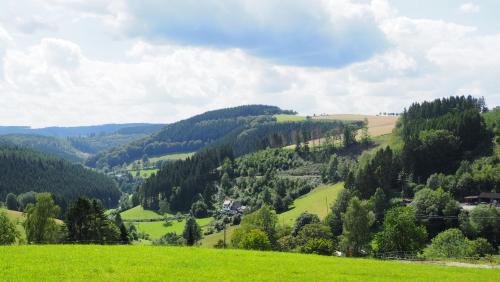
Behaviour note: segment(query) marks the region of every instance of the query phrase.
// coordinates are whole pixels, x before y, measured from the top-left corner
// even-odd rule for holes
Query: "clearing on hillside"
[[[163,219],[163,216],[153,211],[149,210],[144,210],[142,206],[140,205],[120,213],[122,220],[128,221],[143,220],[152,220]]]
[[[275,118],[278,123],[292,122],[296,122],[305,121],[307,117],[303,116],[292,115],[282,114],[277,114],[279,115],[274,115]]]
[[[293,208],[285,212],[278,215],[279,223],[288,225],[293,226],[297,217],[303,212],[307,212],[311,213],[316,214],[322,219],[327,215],[330,210],[330,206],[335,200],[338,194],[343,188],[343,183],[338,183],[333,185],[322,185],[316,188],[307,194],[297,199],[293,203]]]
[[[290,253],[266,252],[235,250],[224,250],[182,247],[123,246],[80,245],[31,245],[0,247],[0,278],[6,281],[175,281],[223,281],[227,280],[250,281],[393,281],[397,280],[428,281],[498,281],[500,271],[496,269],[467,268],[405,263],[379,260],[342,258]]]
[[[371,136],[378,136],[391,133],[394,128],[399,117],[397,116],[381,116],[367,115],[345,114],[337,114],[333,115],[314,116],[313,119],[328,119],[350,121],[359,120],[363,121],[366,118],[368,121],[368,131]]]

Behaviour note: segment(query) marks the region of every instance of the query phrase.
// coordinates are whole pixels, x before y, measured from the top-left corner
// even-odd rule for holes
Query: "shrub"
[[[312,239],[319,239],[332,240],[333,238],[330,228],[324,225],[320,224],[306,224],[299,233],[297,237],[299,243],[302,244],[306,244],[306,242]]]
[[[319,223],[320,221],[319,217],[317,215],[306,212],[302,212],[296,220],[295,226],[294,227],[292,231],[293,236],[299,235],[298,234],[305,225]]]
[[[0,245],[10,245],[14,243],[15,243],[16,238],[20,236],[15,226],[8,217],[6,213],[2,211],[0,211]]]
[[[294,250],[297,246],[297,239],[294,237],[290,235],[289,235],[282,237],[277,241],[279,251],[289,251]]]
[[[440,233],[433,239],[431,245],[424,250],[424,256],[428,258],[460,258],[484,256],[495,252],[494,248],[489,244],[487,240],[483,238],[479,238],[475,240],[470,240],[466,238],[460,230],[453,228]]]
[[[259,229],[253,229],[248,232],[242,239],[239,247],[244,249],[261,250],[270,250],[271,248],[271,244],[266,233],[263,231]]]
[[[305,245],[301,247],[301,252],[304,253],[312,253],[320,255],[332,255],[332,254],[334,250],[333,242],[330,240],[319,238],[315,238],[308,240]]]

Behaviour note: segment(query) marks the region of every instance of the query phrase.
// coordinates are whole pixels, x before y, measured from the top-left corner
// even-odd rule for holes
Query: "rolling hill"
[[[114,181],[109,178],[105,175],[86,168],[78,164],[73,164],[68,161],[30,150],[13,147],[4,146],[0,146],[0,199],[4,199],[8,193],[18,194],[31,191],[40,192],[49,192],[54,195],[56,203],[61,206],[63,210],[67,207],[68,203],[81,196],[100,199],[105,207],[115,207],[121,194],[120,193]]]
[[[191,152],[195,151],[215,142],[219,141],[231,133],[238,133],[242,131],[254,121],[256,116],[267,116],[272,118],[272,115],[282,113],[290,113],[290,111],[284,111],[277,107],[261,105],[249,105],[211,111],[183,120],[167,125],[158,132],[149,137],[144,138],[133,142],[98,154],[88,160],[86,164],[92,167],[99,167],[106,166],[113,167],[124,163],[128,163],[141,158],[145,155],[151,157],[174,153]]]
[[[119,146],[150,135],[160,129],[164,125],[135,123],[133,124],[116,124],[92,126],[72,127],[53,127],[34,129],[27,127],[10,127],[0,126],[0,144],[22,147],[56,156],[73,162],[82,163],[90,156],[104,150]]]

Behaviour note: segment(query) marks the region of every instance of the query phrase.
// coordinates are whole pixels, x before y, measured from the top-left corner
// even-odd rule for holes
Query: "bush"
[[[282,251],[287,252],[285,251],[290,251],[294,250],[297,246],[297,239],[294,237],[290,235],[289,235],[282,237],[277,241],[278,247],[279,250]]]
[[[5,202],[7,209],[12,210],[17,210],[18,208],[18,204],[16,196],[12,193],[8,193],[6,197],[6,202]]]
[[[221,249],[226,247],[226,244],[223,243],[225,242],[221,239],[220,238],[214,246],[214,248],[216,248]]]
[[[299,233],[297,237],[298,242],[302,244],[306,244],[306,242],[312,239],[319,239],[332,240],[333,238],[330,228],[324,225],[320,224],[306,224]]]
[[[270,250],[271,248],[271,243],[268,238],[267,234],[263,231],[259,229],[253,229],[244,236],[241,241],[239,247],[244,249],[261,250]]]
[[[301,252],[304,253],[312,253],[320,255],[332,255],[332,254],[334,250],[333,242],[330,240],[319,238],[315,238],[308,240],[305,245],[301,247]]]
[[[15,226],[8,217],[6,213],[2,211],[0,211],[0,245],[10,245],[14,243],[15,243],[16,238],[20,236]]]
[[[181,246],[185,244],[185,241],[183,237],[179,235],[178,235],[174,232],[170,232],[168,233],[167,233],[160,238],[156,240],[153,241],[153,245],[166,245],[177,246]]]
[[[483,238],[479,238],[475,240],[468,240],[459,229],[452,228],[440,233],[433,239],[431,245],[424,250],[424,256],[427,258],[463,258],[484,256],[495,252],[494,248],[489,244],[487,240]]]
[[[302,212],[296,220],[296,222],[294,227],[292,231],[293,236],[299,235],[298,234],[305,225],[310,224],[316,224],[320,222],[320,220],[318,216],[307,212]]]
[[[208,213],[207,205],[203,201],[199,200],[192,204],[191,210],[191,214],[195,217],[198,218],[202,218],[207,217]]]
[[[482,238],[478,238],[478,239],[471,241],[472,249],[474,254],[481,257],[485,257],[486,255],[490,255],[495,253],[495,249],[493,247],[486,239]]]

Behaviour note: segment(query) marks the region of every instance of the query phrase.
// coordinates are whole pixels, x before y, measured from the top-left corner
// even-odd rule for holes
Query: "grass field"
[[[274,115],[275,118],[278,123],[293,122],[297,122],[306,120],[306,117],[304,116],[291,115],[281,114],[277,114],[279,115]]]
[[[368,121],[368,131],[371,136],[378,136],[391,133],[396,124],[398,117],[396,116],[382,116],[366,115],[344,114],[339,114],[335,115],[317,116],[312,119],[329,119],[349,121],[359,120],[363,121],[366,118]]]
[[[393,281],[397,280],[416,281],[499,281],[500,270],[471,268],[453,267],[360,259],[341,258],[299,254],[234,250],[224,250],[182,247],[124,246],[72,245],[34,245],[32,246],[18,246],[0,247],[0,279],[6,281]]]
[[[131,221],[138,220],[158,219],[162,219],[164,217],[163,216],[153,211],[149,210],[144,210],[142,206],[141,207],[140,205],[133,208],[120,213],[121,216],[123,220]]]
[[[334,185],[323,185],[316,188],[309,193],[295,200],[293,204],[293,208],[286,212],[282,213],[278,215],[279,223],[282,224],[293,225],[295,222],[295,220],[301,213],[306,211],[312,213],[317,214],[320,218],[324,218],[330,210],[330,206],[335,200],[340,190],[343,189],[343,183],[338,183]]]
[[[152,163],[155,163],[159,161],[166,160],[171,161],[188,159],[187,158],[194,155],[194,152],[189,152],[191,153],[184,153],[170,154],[162,156],[156,157],[152,157],[148,160]]]
[[[208,235],[204,236],[202,240],[199,242],[201,247],[208,248],[213,248],[215,244],[217,244],[219,240],[223,240],[224,238],[224,232],[217,232],[219,233],[215,233]],[[226,244],[230,245],[230,243],[231,237],[236,228],[240,227],[238,226],[231,226],[227,225],[226,228]]]
[[[157,239],[170,232],[174,232],[179,235],[183,232],[186,220],[179,221],[172,221],[169,225],[165,221],[147,222],[133,222],[138,232],[143,232],[149,235],[151,239]],[[202,228],[208,224],[213,218],[203,218],[201,219],[196,219],[197,222]]]

